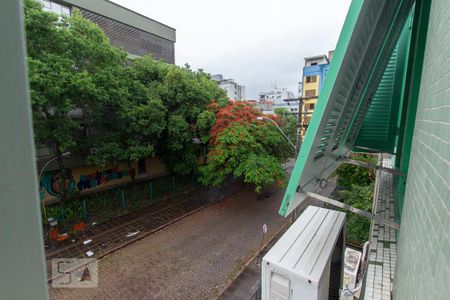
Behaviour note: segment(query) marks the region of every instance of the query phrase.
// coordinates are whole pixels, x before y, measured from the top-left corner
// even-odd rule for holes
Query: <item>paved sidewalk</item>
[[[181,218],[190,213],[217,201],[238,191],[241,185],[239,182],[230,182],[219,189],[215,188],[198,188],[167,198],[143,208],[112,219],[104,223],[88,227],[84,230],[62,242],[54,241],[47,246],[46,253],[48,278],[51,278],[51,258],[88,258],[87,252],[92,251],[93,255],[90,257],[97,258],[137,240],[150,233],[154,232],[167,225]]]
[[[260,299],[261,277],[261,267],[260,263],[262,258],[281,237],[290,226],[285,226],[264,248],[258,256],[252,259],[252,260],[225,291],[219,297],[220,300],[247,300]],[[322,203],[311,198],[307,198],[301,206],[296,209],[298,217],[309,205],[322,207]],[[318,193],[327,197],[335,191],[336,181],[332,177],[329,181],[327,186]]]
[[[268,235],[273,235],[287,220],[277,214],[284,191],[273,188],[258,196],[249,186],[239,192],[201,210],[159,231],[102,258],[99,262],[99,287],[92,289],[50,289],[51,299],[195,299],[214,299],[218,297],[219,292],[225,288],[228,280],[233,279],[246,263],[258,250],[261,240],[261,230],[264,223],[268,225]]]
[[[261,262],[262,258],[281,237],[286,231],[289,227],[290,221],[286,226],[282,228],[262,250],[259,255],[252,259],[252,260],[239,275],[227,289],[219,296],[219,300],[227,300],[244,299],[248,300],[252,299],[260,299],[261,275]]]

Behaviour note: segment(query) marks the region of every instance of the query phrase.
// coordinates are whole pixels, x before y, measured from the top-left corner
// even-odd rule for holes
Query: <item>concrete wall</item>
[[[398,249],[398,255],[397,266],[394,283],[394,299],[450,299],[450,186],[450,33],[450,8],[448,0],[433,0],[432,2],[418,105],[406,189]]]

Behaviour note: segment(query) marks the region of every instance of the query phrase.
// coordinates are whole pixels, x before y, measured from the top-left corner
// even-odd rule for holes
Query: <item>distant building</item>
[[[330,63],[334,54],[334,50],[330,50],[329,52],[328,50],[328,59]]]
[[[234,79],[224,79],[223,75],[219,74],[211,75],[211,79],[217,82],[220,87],[226,91],[229,98],[233,100],[244,100],[245,98],[245,86],[237,84]]]
[[[260,110],[262,114],[274,114],[274,110],[273,101],[271,100],[260,100],[255,103],[255,106]]]
[[[285,88],[281,88],[274,86],[267,91],[259,93],[259,101],[273,101],[273,112],[277,108],[283,108],[288,110],[289,112],[296,113],[298,112],[298,102],[287,102],[283,100],[289,99],[293,99],[295,96],[293,92],[289,91]]]
[[[334,50],[328,52],[328,56],[326,55],[320,55],[309,57],[304,58],[305,63],[303,69],[303,73],[302,92],[301,94],[303,98],[314,97],[318,97],[320,93],[324,80],[328,71],[330,61],[334,53]],[[314,111],[317,100],[317,98],[312,99],[303,101],[302,112],[304,116],[303,120],[304,130],[301,135],[304,136],[307,127]]]
[[[150,55],[155,59],[164,61],[173,64],[175,63],[175,52],[176,30],[168,26],[112,2],[105,0],[86,1],[80,0],[39,0],[42,4],[44,10],[53,12],[62,15],[71,15],[73,8],[79,9],[82,15],[99,26],[109,38],[112,45],[122,48],[132,56],[139,56]]]

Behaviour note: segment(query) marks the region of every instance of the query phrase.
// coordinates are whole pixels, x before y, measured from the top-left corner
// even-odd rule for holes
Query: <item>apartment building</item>
[[[86,18],[97,24],[105,33],[109,38],[112,45],[122,48],[132,56],[137,56],[150,55],[155,59],[164,61],[168,63],[175,64],[175,53],[176,31],[175,29],[117,4],[106,0],[97,0],[93,1],[85,0],[39,0],[43,5],[44,10],[50,11],[62,15],[70,15],[74,8],[79,9],[82,15]]]

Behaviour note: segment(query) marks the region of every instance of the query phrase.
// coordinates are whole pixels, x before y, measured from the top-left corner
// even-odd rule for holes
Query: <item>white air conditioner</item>
[[[89,148],[89,153],[92,155],[97,153],[97,148]]]
[[[269,300],[304,299],[310,300],[339,299],[340,290],[342,281],[345,232],[345,213],[327,209],[310,206],[303,213],[263,258],[262,267],[262,299]]]

